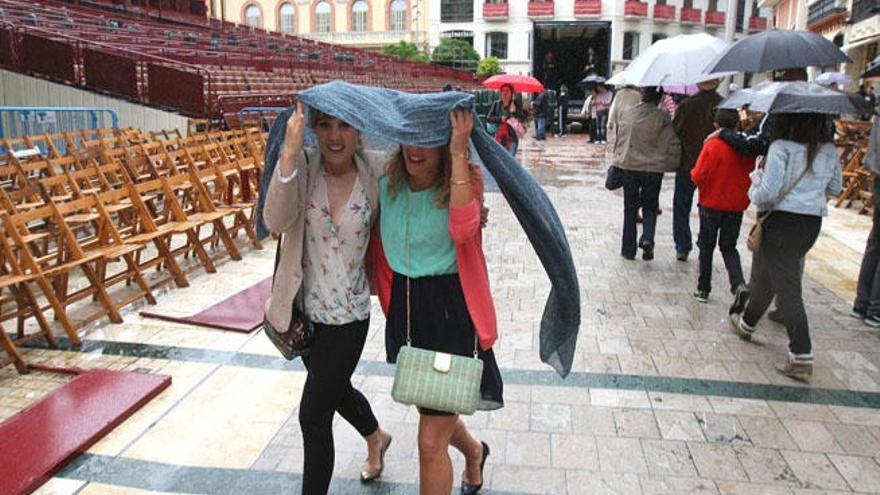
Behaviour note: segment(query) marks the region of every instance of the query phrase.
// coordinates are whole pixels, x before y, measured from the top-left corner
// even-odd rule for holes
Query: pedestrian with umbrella
[[[691,173],[703,148],[704,139],[715,130],[714,108],[724,99],[715,91],[720,83],[719,78],[699,83],[699,92],[682,100],[678,107],[673,120],[673,127],[681,142],[682,147],[680,168],[676,173],[673,203],[673,234],[677,260],[686,261],[693,246],[690,224],[690,214],[696,187],[691,178]]]
[[[752,184],[749,190],[749,198],[757,207],[759,221],[748,241],[754,252],[750,282],[751,293],[747,299],[736,301],[730,310],[730,320],[737,335],[745,341],[751,341],[759,321],[775,297],[782,312],[789,339],[788,357],[775,367],[782,375],[806,382],[812,376],[814,359],[807,315],[804,308],[802,284],[805,257],[818,238],[823,216],[827,215],[827,196],[839,196],[841,189],[841,170],[836,148],[825,124],[827,115],[850,113],[855,109],[846,94],[809,82],[772,83],[760,91],[752,91],[749,101],[750,108],[777,116],[771,142],[762,166],[751,174]],[[731,107],[730,102],[723,102],[721,108]]]
[[[522,102],[515,99],[515,94],[522,92],[534,93],[543,91],[545,87],[537,80],[528,76],[501,74],[489,78],[482,84],[487,88],[500,90],[500,99],[493,103],[486,116],[486,121],[489,125],[489,132],[495,135],[497,141],[509,151],[511,155],[515,156],[518,146],[519,139],[525,134],[525,115]]]
[[[637,247],[643,250],[642,257],[645,261],[654,259],[654,240],[660,191],[664,172],[670,172],[679,168],[681,148],[668,113],[657,107],[662,93],[657,87],[641,88],[641,103],[624,113],[619,125],[618,136],[614,151],[614,165],[622,170],[621,176],[624,193],[624,219],[621,243],[621,256],[630,260],[635,258]],[[637,240],[637,215],[640,207],[643,213],[643,230],[641,238]]]

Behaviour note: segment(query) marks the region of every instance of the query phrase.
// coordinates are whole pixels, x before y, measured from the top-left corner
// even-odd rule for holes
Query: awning
[[[835,37],[837,37],[843,30],[843,28],[837,28],[839,29],[832,30],[826,33],[819,33],[828,40],[833,42]]]

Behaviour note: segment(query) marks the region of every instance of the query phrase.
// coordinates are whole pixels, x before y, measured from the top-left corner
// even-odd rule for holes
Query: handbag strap
[[[408,273],[406,275],[406,345],[411,348],[411,278],[409,273],[411,273],[410,242],[410,216],[411,211],[410,206],[410,191],[408,190],[406,196],[406,210],[405,235],[406,257],[406,264]],[[478,359],[478,337],[476,333],[476,328],[474,328],[474,349],[473,353],[474,359]],[[409,190],[409,185],[407,182],[407,187]]]
[[[794,182],[773,202],[768,210],[767,214],[757,220],[761,224],[772,212],[797,186],[806,175],[810,167],[810,163],[807,163],[804,169]]]

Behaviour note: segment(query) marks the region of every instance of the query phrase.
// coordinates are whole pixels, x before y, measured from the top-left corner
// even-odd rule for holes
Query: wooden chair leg
[[[21,356],[13,342],[6,333],[5,329],[0,324],[0,345],[9,356],[17,371],[21,374],[26,374],[29,372],[29,368]]]

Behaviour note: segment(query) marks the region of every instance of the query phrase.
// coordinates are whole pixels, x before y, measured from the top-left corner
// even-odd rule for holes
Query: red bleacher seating
[[[360,84],[387,87],[414,92],[436,91],[449,80],[468,90],[477,87],[473,75],[441,66],[403,61],[376,53],[217,21],[186,10],[186,2],[147,2],[143,0],[0,0],[0,67],[111,94],[155,106],[169,108],[190,116],[218,118],[246,106],[289,104],[297,92],[312,85],[338,79]],[[149,9],[152,3],[159,5],[183,5],[184,18],[168,16],[167,10]]]

